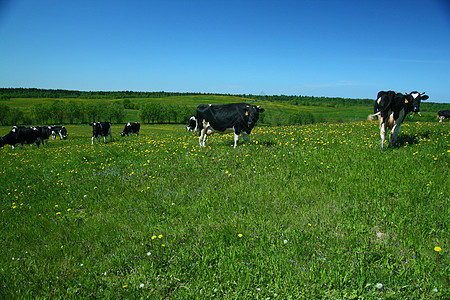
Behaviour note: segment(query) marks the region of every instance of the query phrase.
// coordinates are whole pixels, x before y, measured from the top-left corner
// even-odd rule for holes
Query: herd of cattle
[[[245,103],[234,103],[221,105],[198,105],[195,116],[191,116],[186,131],[199,131],[199,145],[204,148],[207,137],[215,132],[222,133],[234,132],[234,148],[236,148],[240,134],[243,133],[245,142],[258,121],[260,113],[265,112],[262,107]],[[406,116],[411,112],[420,114],[420,102],[429,98],[425,93],[414,92],[402,94],[391,91],[380,91],[374,104],[374,113],[368,116],[368,121],[373,121],[375,117],[378,117],[380,124],[381,148],[383,149],[387,128],[392,128],[389,137],[389,148],[397,138],[400,127]],[[54,140],[59,135],[61,139],[66,139],[68,135],[65,126],[48,126],[36,127],[14,126],[5,137],[0,137],[0,147],[9,144],[14,149],[19,143],[22,149],[24,144],[32,144],[36,143],[38,148],[41,142],[44,146],[51,135]],[[99,143],[102,136],[105,143],[108,134],[112,142],[111,122],[94,122],[90,124],[93,130],[91,141],[92,145],[96,137]],[[120,135],[123,136],[135,133],[138,137],[140,128],[140,123],[127,123]],[[438,112],[438,117],[441,123],[444,119],[450,118],[450,110],[443,110]]]

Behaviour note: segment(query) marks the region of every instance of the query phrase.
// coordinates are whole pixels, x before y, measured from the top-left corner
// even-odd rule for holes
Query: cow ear
[[[427,95],[423,95],[422,97],[421,95],[421,100],[426,100],[430,97]]]
[[[261,109],[261,106],[257,106],[259,112],[261,113],[265,111],[262,107]]]

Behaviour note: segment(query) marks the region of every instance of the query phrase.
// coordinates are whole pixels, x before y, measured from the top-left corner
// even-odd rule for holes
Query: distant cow
[[[39,133],[39,138],[42,143],[42,144],[44,147],[46,143],[48,143],[49,138],[51,134],[51,126],[44,126],[40,127],[36,127]]]
[[[14,150],[16,145],[20,144],[22,150],[23,148],[23,144],[30,144],[36,143],[37,147],[39,147],[41,139],[40,138],[40,131],[35,127],[13,126],[10,132],[5,136],[0,138],[0,148],[7,144],[11,145]]]
[[[106,142],[106,136],[110,134],[111,143],[113,140],[111,130],[111,123],[109,122],[95,122],[90,124],[93,128],[93,135],[91,139],[91,144],[95,143],[94,142],[94,138],[97,138],[100,143],[100,138],[103,137],[104,139],[105,144]]]
[[[450,117],[450,110],[440,110],[442,111],[438,111],[438,114],[439,122],[442,123],[444,119],[449,119]]]
[[[50,132],[52,136],[53,141],[56,137],[58,135],[60,136],[60,140],[67,139],[68,135],[67,133],[67,129],[63,126],[50,126]]]
[[[259,106],[251,105],[244,103],[231,103],[233,104],[215,105],[199,105],[197,108],[196,118],[191,118],[190,123],[191,125],[187,127],[187,131],[194,124],[193,120],[195,119],[195,126],[192,130],[197,130],[200,132],[199,139],[199,144],[204,147],[207,136],[211,135],[215,132],[225,133],[234,132],[234,148],[236,148],[240,133],[242,132],[249,135],[259,119],[259,114],[265,111]],[[247,140],[247,136],[244,134],[244,140]]]
[[[196,117],[192,116],[189,120],[188,126],[186,128],[187,131],[197,131],[197,122]]]
[[[421,100],[425,100],[429,98],[425,93],[419,93],[415,91],[407,94],[403,94],[392,91],[380,91],[377,96],[377,99],[374,104],[374,114],[368,116],[368,120],[372,120],[375,116],[379,117],[380,125],[381,147],[383,150],[386,133],[386,127],[392,128],[389,138],[389,147],[392,147],[392,142],[397,140],[400,127],[407,114],[411,112],[420,114],[420,106]]]
[[[136,123],[138,122],[134,123],[127,123],[124,128],[123,132],[120,133],[122,137],[126,135],[128,136],[129,134],[133,135],[131,134],[135,133],[137,137],[138,136],[140,129],[140,123]]]

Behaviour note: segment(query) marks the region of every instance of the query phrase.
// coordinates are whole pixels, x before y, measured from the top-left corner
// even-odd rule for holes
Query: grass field
[[[0,299],[29,298],[108,298],[193,299],[216,298],[247,299],[450,299],[449,278],[449,188],[450,123],[408,122],[403,125],[395,147],[380,151],[378,125],[360,122],[290,127],[257,127],[252,133],[249,143],[239,143],[237,150],[232,147],[232,135],[211,136],[203,149],[198,146],[198,137],[186,132],[183,125],[144,125],[139,137],[118,137],[123,126],[113,125],[114,142],[90,144],[91,127],[87,125],[67,126],[70,139],[50,141],[46,147],[0,148],[0,216],[2,250],[0,254]],[[6,134],[11,127],[0,127],[0,135]]]

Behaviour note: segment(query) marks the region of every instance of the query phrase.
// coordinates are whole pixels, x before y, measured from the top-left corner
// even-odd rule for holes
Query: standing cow
[[[429,98],[425,93],[413,92],[406,94],[397,93],[393,91],[380,91],[377,96],[377,99],[374,104],[374,114],[368,116],[368,120],[372,120],[375,116],[379,117],[380,125],[381,147],[383,150],[387,127],[392,128],[389,137],[389,147],[392,147],[392,142],[397,140],[398,135],[401,125],[407,114],[411,112],[420,114],[420,106],[421,100],[425,100]]]
[[[61,140],[66,139],[67,139],[68,135],[67,133],[67,129],[63,126],[50,126],[50,130],[52,137],[53,141],[55,139],[57,135],[59,135]]]
[[[207,137],[215,132],[225,133],[234,132],[234,148],[236,148],[240,133],[245,133],[244,138],[245,142],[247,140],[247,136],[255,126],[259,118],[260,113],[264,112],[264,109],[259,106],[247,104],[248,103],[231,103],[233,104],[215,105],[199,105],[197,108],[196,118],[192,117],[190,120],[190,124],[187,128],[188,131],[193,130],[197,130],[200,132],[199,139],[199,145],[204,147]]]
[[[123,138],[126,134],[128,136],[129,134],[133,135],[131,134],[135,133],[137,137],[139,135],[140,127],[140,123],[136,123],[138,122],[134,123],[127,123],[124,128],[123,132],[120,133],[120,134]]]
[[[100,143],[100,138],[103,137],[104,139],[105,144],[106,142],[106,136],[110,134],[111,143],[113,140],[111,130],[111,123],[109,122],[95,122],[90,124],[93,128],[93,135],[91,139],[91,144],[94,144],[94,138],[96,138]]]
[[[36,143],[37,147],[39,147],[41,139],[41,135],[39,130],[35,127],[13,126],[10,132],[4,137],[0,137],[0,148],[7,144],[11,145],[13,150],[17,144],[20,144],[22,150],[23,148],[23,144],[30,144]]]

